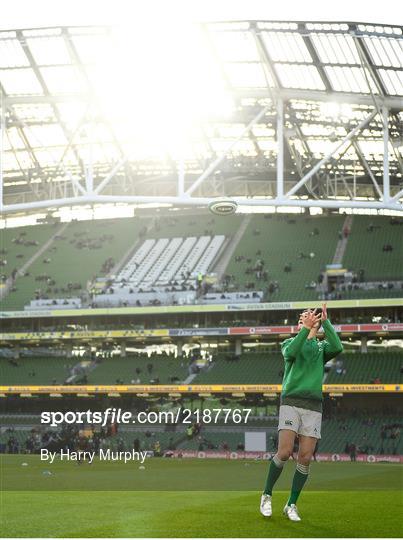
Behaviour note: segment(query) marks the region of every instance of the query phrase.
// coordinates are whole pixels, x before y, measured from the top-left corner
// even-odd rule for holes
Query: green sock
[[[272,495],[272,491],[274,486],[281,473],[286,462],[281,460],[276,456],[274,456],[270,464],[267,478],[264,491],[264,494]]]
[[[291,492],[287,505],[296,504],[301,491],[308,477],[309,469],[309,465],[307,466],[298,463],[294,474]]]

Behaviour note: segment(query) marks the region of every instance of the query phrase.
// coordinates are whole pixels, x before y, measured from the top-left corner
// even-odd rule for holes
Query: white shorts
[[[278,430],[287,429],[295,432],[300,435],[312,437],[319,439],[321,438],[321,430],[322,414],[321,412],[313,411],[307,409],[286,405],[281,405],[279,412],[279,421]]]

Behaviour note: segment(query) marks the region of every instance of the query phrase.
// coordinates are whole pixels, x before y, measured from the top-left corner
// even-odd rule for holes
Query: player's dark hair
[[[322,308],[311,308],[311,310],[315,312],[316,309],[316,314],[322,314]]]

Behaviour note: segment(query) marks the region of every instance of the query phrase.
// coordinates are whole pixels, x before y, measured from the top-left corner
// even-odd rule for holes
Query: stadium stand
[[[192,382],[198,384],[222,383],[231,384],[280,384],[282,380],[283,368],[283,360],[280,353],[243,353],[240,358],[230,355],[217,355],[213,363],[207,371],[201,371]]]
[[[81,357],[73,357],[69,358],[52,356],[44,357],[0,358],[0,364],[1,378],[2,384],[11,385],[55,385],[70,382],[76,382],[84,377],[88,384],[128,384],[136,382],[140,384],[148,384],[153,380],[154,384],[163,383],[182,382],[188,375],[187,361],[183,361],[163,355],[136,356],[105,358],[98,358],[92,361]]]
[[[62,357],[25,357],[17,359],[12,359],[0,358],[0,366],[1,380],[2,384],[11,385],[42,385],[63,384],[70,374],[70,372],[76,362],[75,360]]]
[[[267,216],[253,216],[238,246],[226,271],[230,288],[239,289],[263,287],[266,291],[266,298],[270,301],[283,301],[297,298],[301,300],[318,299],[316,288],[319,276],[325,265],[331,263],[338,240],[338,234],[343,224],[343,216],[320,217],[316,219],[299,216]],[[259,271],[259,259],[262,263]]]
[[[341,384],[348,383],[363,383],[367,384],[372,383],[376,380],[380,383],[401,383],[402,381],[403,354],[400,352],[371,352],[367,353],[344,353],[337,358],[332,367],[326,379],[327,384],[337,383]]]
[[[401,418],[392,416],[381,416],[377,417],[352,417],[324,419],[322,425],[322,438],[319,444],[319,452],[330,453],[348,453],[347,448],[348,444],[355,444],[359,453],[383,453],[398,454],[403,452],[403,439],[400,435]],[[184,438],[178,445],[178,449],[201,450],[222,450],[227,448],[233,452],[244,445],[244,431],[232,430],[228,427],[217,428],[213,431],[209,426],[205,426],[199,435],[191,438]],[[276,435],[277,427],[267,428],[266,451],[274,451],[273,439]]]
[[[145,224],[143,220],[121,219],[79,222],[71,222],[60,237],[56,238],[52,245],[35,261],[29,269],[29,276],[19,277],[15,283],[15,291],[10,292],[2,302],[3,309],[21,309],[37,296],[43,298],[63,298],[85,294],[87,281],[97,276],[106,275],[134,242],[141,228]],[[31,234],[35,235],[37,227],[33,227]],[[6,239],[6,250],[9,244]]]
[[[190,267],[190,263],[199,264],[202,272],[206,270],[221,247],[225,237],[230,237],[240,224],[243,216],[213,217],[209,214],[195,216],[161,217],[154,219],[127,218],[106,220],[71,222],[64,231],[32,265],[29,269],[29,275],[16,279],[15,288],[2,301],[2,309],[22,309],[33,300],[40,298],[58,299],[81,295],[88,298],[87,289],[87,282],[108,274],[124,257],[137,240],[142,239],[141,248],[118,273],[119,279],[150,279],[148,273],[152,266],[157,278],[160,266],[167,269],[168,279],[172,280],[172,276],[179,275]],[[31,235],[39,245],[24,247],[24,263],[56,230],[48,225],[5,230],[2,235],[3,260],[7,255],[7,269],[14,261],[17,269],[23,265],[13,253],[19,254],[12,241],[16,235],[25,238],[24,233]],[[189,238],[196,238],[196,245],[183,242],[182,260],[179,266],[177,255],[172,261],[172,267],[168,264],[163,265],[166,254],[163,248],[169,244],[174,249],[173,238],[183,238],[183,231],[188,231]],[[150,251],[158,244],[157,254],[150,263]],[[157,266],[153,264],[164,251],[164,255]],[[206,244],[200,238],[204,236],[209,238]],[[211,236],[218,236],[213,242]]]
[[[130,259],[124,267],[117,276],[117,280],[121,281],[124,280],[128,280],[132,279],[134,274],[139,266],[148,254],[155,243],[155,239],[146,239],[140,247]]]
[[[186,262],[185,262],[190,255],[193,250],[193,246],[197,243],[197,237],[189,237],[184,240],[179,247],[176,254],[168,264],[160,275],[157,281],[157,285],[162,285],[171,281],[175,275],[181,275],[185,270]]]
[[[35,227],[24,227],[9,229],[3,229],[1,232],[1,252],[0,256],[1,266],[1,274],[9,278],[13,270],[21,268],[44,244],[57,230],[58,225],[39,225]]]
[[[219,235],[230,236],[238,229],[244,216],[240,215],[224,216],[213,216],[209,213],[195,213],[193,214],[184,216],[178,215],[174,217],[168,216],[162,216],[155,219],[152,226],[149,230],[149,235],[156,238],[173,237],[182,237],[185,231],[188,236],[194,236],[198,237],[203,236]]]
[[[357,286],[347,287],[341,287],[341,299],[364,299],[369,298],[373,299],[380,298],[393,298],[400,297],[403,293],[403,288],[401,284],[395,284],[391,287],[389,283],[384,284],[380,285],[371,287],[367,289],[362,289]]]
[[[147,279],[150,272],[151,274],[151,269],[155,270],[155,267],[158,270],[160,266],[165,260],[166,253],[169,252],[168,244],[171,244],[167,238],[163,238],[156,241],[147,254],[141,261],[129,278],[129,282],[136,286],[140,284],[143,279]],[[170,242],[175,244],[175,238]]]
[[[78,378],[85,376],[88,384],[126,384],[173,383],[182,383],[189,375],[189,360],[154,354],[150,356],[145,355],[105,358],[98,357],[93,361],[80,357],[65,357],[1,358],[0,365],[3,383],[8,385],[43,384],[61,384],[74,375],[71,382]],[[207,369],[199,371],[192,382],[196,384],[281,384],[284,364],[281,354],[276,352],[259,353],[247,352],[239,356],[221,354],[217,355]],[[403,354],[399,352],[375,352],[363,353],[344,353],[332,364],[324,382],[328,384],[370,384],[376,381],[380,384],[388,383],[401,384],[402,380]]]
[[[116,278],[99,294],[94,297],[94,301],[97,306],[113,306],[142,305],[151,303],[158,304],[182,304],[196,303],[196,291],[198,287],[197,276],[207,274],[225,240],[225,235],[193,237],[185,238],[175,237],[171,239],[165,238],[152,240],[153,244],[149,250],[149,239],[138,250],[146,254],[142,260],[136,251],[128,264]],[[141,260],[137,266],[134,260]]]
[[[365,281],[382,280],[403,280],[403,226],[399,220],[384,216],[376,216],[376,220],[371,216],[355,216],[351,232],[349,236],[346,250],[343,261],[344,266],[350,270],[358,272],[363,268]],[[384,249],[389,244],[392,248],[391,252]]]
[[[355,418],[338,418],[328,419],[323,422],[322,429],[322,438],[320,442],[320,452],[342,453],[346,451],[348,444],[355,444],[358,450],[364,451],[366,453],[388,453],[392,454],[403,453],[403,439],[400,435],[401,418],[384,416],[379,417]],[[381,432],[384,432],[384,439]]]
[[[154,287],[161,288],[175,282],[191,287],[197,273],[204,274],[211,269],[212,264],[227,248],[226,239],[231,240],[244,218],[240,215],[223,217],[201,214],[193,216],[159,217],[155,219],[133,218],[69,223],[67,227],[30,266],[25,276],[17,278],[11,291],[2,301],[3,309],[22,309],[33,300],[80,298],[83,305],[92,303],[88,283],[108,275],[120,263],[115,281],[120,284],[108,299],[113,300],[114,296],[133,294],[132,287],[138,287],[145,291]],[[338,215],[312,217],[268,214],[253,216],[238,244],[225,271],[221,292],[264,291],[263,299],[271,301],[315,300],[321,297],[321,275],[326,265],[332,262],[343,228],[344,216]],[[339,284],[336,291],[341,299],[395,297],[401,294],[403,279],[403,252],[400,221],[386,216],[378,216],[376,221],[369,216],[354,216],[342,263],[347,270],[360,276],[351,283]],[[14,268],[20,268],[55,232],[57,226],[41,225],[34,227],[3,230],[3,273],[8,278]],[[180,303],[192,301],[186,294]],[[168,296],[162,303],[170,301]]]
[[[225,237],[222,235],[217,235],[212,237],[211,241],[201,252],[201,257],[197,262],[194,268],[187,268],[193,273],[200,273],[204,275],[208,270],[210,265],[219,251],[225,240]]]
[[[182,382],[187,376],[187,363],[182,362],[178,359],[162,355],[140,356],[118,357],[102,359],[98,358],[93,370],[88,373],[88,380],[89,384],[115,384],[119,382],[122,384],[129,384],[138,381],[137,384],[148,384],[152,381],[162,383]]]
[[[229,355],[218,355],[208,370],[199,373],[193,382],[199,384],[211,384],[215,383],[238,384],[281,384],[282,380],[284,362],[280,353],[269,352],[265,353],[243,353],[239,358]],[[402,379],[401,369],[403,365],[403,354],[399,352],[380,352],[360,353],[343,353],[332,366],[325,380],[325,384],[341,383],[353,383],[358,384],[363,383],[370,384],[374,379],[378,379],[383,383],[400,383]]]

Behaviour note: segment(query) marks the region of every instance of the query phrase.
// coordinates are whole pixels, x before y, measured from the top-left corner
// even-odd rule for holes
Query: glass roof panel
[[[42,122],[55,120],[54,110],[51,105],[47,104],[16,104],[13,108],[14,112],[18,119],[22,121],[34,121],[39,123]]]
[[[379,65],[386,66],[393,66],[397,63],[397,67],[400,67],[400,62],[395,57],[394,51],[388,45],[387,40],[377,39],[376,47],[381,60],[381,64]]]
[[[325,63],[340,64],[360,64],[360,57],[353,39],[351,36],[338,34],[336,35],[319,33],[321,34],[312,34],[310,37],[321,61]]]
[[[316,67],[308,65],[294,65],[278,63],[274,66],[284,88],[305,88],[317,90],[324,90],[325,88],[324,84]]]
[[[379,40],[382,46],[385,56],[388,59],[384,63],[385,66],[389,66],[397,68],[403,67],[403,53],[402,40],[392,40],[383,38]]]
[[[15,151],[15,159],[11,152],[5,153],[5,161],[4,165],[5,171],[7,168],[7,161],[10,160],[13,165],[13,170],[21,168],[25,170],[34,168],[34,164],[30,155],[26,150]]]
[[[57,165],[62,159],[65,148],[64,146],[55,147],[55,146],[51,148],[38,148],[35,152],[35,156],[37,160],[42,167],[52,166],[53,165]]]
[[[372,60],[375,65],[382,66],[383,64],[382,60],[379,53],[378,52],[377,42],[379,41],[377,38],[373,37],[364,37],[363,39],[366,46],[369,52],[370,56]]]
[[[61,66],[57,67],[45,67],[40,70],[49,91],[55,94],[60,94],[79,93],[85,91],[85,87],[80,74],[77,68],[73,66]]]
[[[27,43],[36,63],[43,66],[50,65],[55,65],[70,64],[71,60],[63,36],[56,37],[36,38],[27,39]]]
[[[337,91],[360,93],[366,94],[370,92],[367,81],[362,68],[354,67],[328,66],[324,68],[333,88]],[[379,93],[370,73],[367,70],[366,74],[373,93]]]
[[[60,35],[62,31],[60,27],[55,27],[51,28],[42,28],[30,29],[22,30],[22,33],[24,37],[38,37],[45,36],[47,37],[52,36],[56,36]]]
[[[402,68],[403,66],[403,40],[388,40],[388,42],[394,51],[397,61],[394,67],[398,67]]]
[[[0,39],[0,68],[15,67],[20,67],[29,66],[29,62],[20,43],[17,39]]]
[[[260,172],[263,163],[275,168],[276,143],[275,132],[276,113],[267,86],[274,87],[270,66],[259,56],[254,32],[258,31],[283,88],[303,90],[284,93],[295,97],[284,102],[286,135],[304,158],[310,159],[301,131],[317,157],[321,157],[373,108],[368,85],[377,94],[373,73],[378,73],[391,103],[399,104],[394,96],[403,95],[403,49],[396,28],[371,26],[355,33],[354,25],[315,23],[308,30],[308,23],[256,22],[207,25],[213,47],[206,46],[204,30],[199,29],[201,39],[167,35],[174,43],[163,49],[149,29],[136,40],[129,33],[117,36],[114,29],[96,27],[37,29],[32,31],[0,32],[0,81],[4,85],[9,112],[3,166],[9,186],[27,184],[27,170],[34,169],[34,182],[62,181],[63,175],[58,163],[63,156],[63,168],[82,179],[85,175],[77,154],[86,162],[92,159],[96,173],[102,176],[125,153],[133,170],[151,177],[172,172],[174,159],[183,153],[186,170],[199,175],[207,162],[242,134],[245,126],[265,106],[271,107],[267,116],[236,144],[224,163],[227,171],[249,168]],[[378,118],[359,134],[360,144],[375,175],[381,170],[382,129]],[[337,162],[330,163],[334,171],[368,175],[359,163],[354,148],[350,148]],[[367,47],[371,66],[364,72],[357,47],[358,39]],[[325,72],[334,91],[347,93],[346,104],[326,95]],[[22,32],[37,65],[31,67],[17,37]],[[393,146],[398,138],[399,124],[397,114],[390,119]],[[396,157],[390,156],[391,184],[396,187],[397,170]],[[287,166],[292,174],[298,175],[295,159],[287,154]],[[50,95],[45,92],[35,74],[37,69],[43,77]],[[319,57],[320,64],[310,55],[309,38]],[[26,186],[27,201],[35,197]],[[264,160],[250,159],[260,153]],[[10,149],[17,151],[17,160]],[[388,30],[388,37],[380,35]]]
[[[73,35],[71,40],[77,52],[80,61],[85,64],[93,64],[100,60],[108,54],[111,46],[111,38],[106,35]]]
[[[42,88],[32,69],[28,68],[18,68],[20,69],[0,70],[0,81],[3,86],[6,93],[11,96],[16,95],[42,95],[43,93]]]
[[[403,96],[403,72],[399,71],[379,69],[378,72],[389,94]]]
[[[259,61],[259,56],[255,40],[252,34],[248,32],[212,32],[211,34],[213,41],[216,46],[219,56],[225,61]]]
[[[7,140],[7,144],[9,145],[11,144],[10,148],[20,149],[24,149],[25,148],[25,144],[20,135],[19,131],[16,127],[12,127],[7,130],[7,136],[5,139]]]
[[[7,151],[12,150],[12,146],[10,144],[8,136],[8,131],[10,130],[7,130],[6,134],[7,135],[3,137],[3,151]]]
[[[306,46],[302,37],[298,34],[289,32],[285,33],[273,32],[265,32],[262,34],[268,52],[271,59],[274,61],[305,62],[310,63],[312,62],[312,58]]]
[[[14,171],[19,169],[18,161],[17,160],[13,152],[9,151],[5,151],[3,154],[2,161],[3,169],[6,171]]]
[[[62,128],[59,124],[44,124],[42,125],[32,126],[24,128],[25,135],[29,142],[32,147],[46,147],[67,144],[67,140]]]
[[[364,37],[364,42],[375,65],[380,66],[401,68],[403,65],[403,40],[383,38],[373,37]]]
[[[236,87],[266,87],[266,78],[261,64],[257,63],[227,63],[225,66],[225,70],[229,79],[231,84]]]

